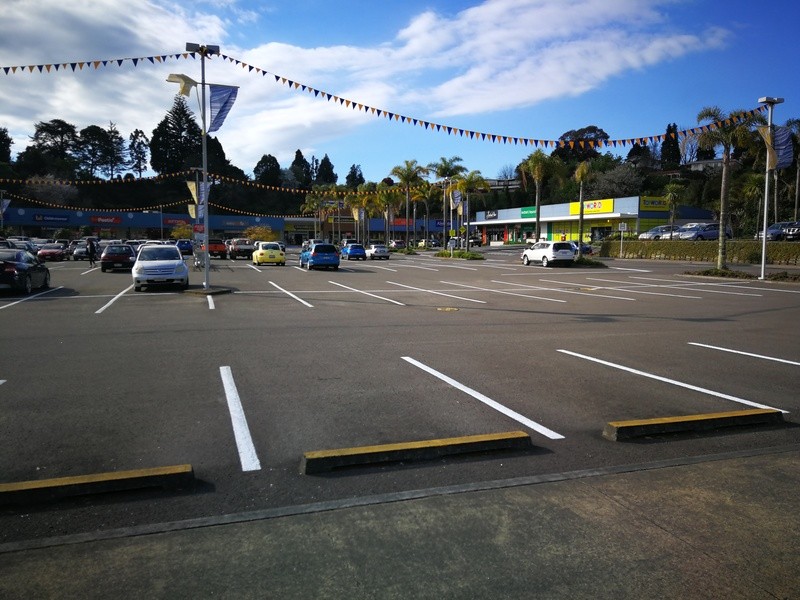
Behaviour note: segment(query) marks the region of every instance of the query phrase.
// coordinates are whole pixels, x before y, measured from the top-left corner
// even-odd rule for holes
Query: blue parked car
[[[191,240],[187,239],[178,239],[175,244],[181,252],[182,255],[193,255],[193,244]]]
[[[362,260],[366,261],[367,257],[365,247],[361,244],[352,243],[345,246],[342,250],[342,258],[346,257],[348,261],[349,260]]]
[[[320,268],[331,268],[334,270],[338,270],[340,262],[339,253],[337,249],[333,244],[325,243],[319,243],[311,245],[300,252],[300,266],[305,267],[309,270]]]

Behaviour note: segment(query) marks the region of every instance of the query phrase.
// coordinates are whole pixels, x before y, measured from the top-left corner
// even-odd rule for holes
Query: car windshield
[[[280,250],[280,246],[278,244],[274,243],[271,243],[267,244],[262,244],[262,249],[267,250]]]
[[[350,244],[349,246],[351,250],[354,249],[358,250],[362,250],[364,249],[362,245],[358,244]]]
[[[316,244],[312,249],[312,253],[336,253],[335,247],[331,244]]]
[[[138,258],[141,261],[175,260],[182,260],[180,254],[175,247],[165,246],[154,246],[146,246],[141,249]]]
[[[63,249],[63,247],[61,244],[57,244],[53,243],[55,244],[46,244],[41,248],[44,249]]]
[[[561,243],[556,243],[553,245],[553,249],[557,251],[560,250],[572,250],[572,246],[570,243],[566,243],[560,242]]]

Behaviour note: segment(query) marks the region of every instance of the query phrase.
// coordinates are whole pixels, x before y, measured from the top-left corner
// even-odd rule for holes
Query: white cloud
[[[270,10],[267,6],[247,7],[235,1],[199,3],[147,0],[92,0],[66,3],[61,0],[38,0],[35,12],[27,0],[4,0],[2,66],[117,58],[182,52],[187,41],[222,45],[224,53],[276,74],[361,103],[425,119],[484,114],[534,105],[544,100],[583,94],[606,84],[610,79],[687,55],[725,46],[728,34],[719,28],[697,33],[676,30],[658,10],[672,0],[490,0],[449,17],[432,9],[421,13],[398,30],[395,38],[371,47],[352,45],[298,47],[282,43],[244,44],[239,25],[253,22]],[[170,72],[185,73],[199,80],[199,61],[169,61],[165,65],[113,66],[70,73],[0,75],[0,127],[7,127],[15,142],[13,152],[23,151],[35,122],[61,118],[81,129],[91,124],[105,126],[112,120],[125,137],[136,127],[149,135],[171,106],[177,86],[164,82]],[[296,148],[317,148],[372,122],[374,118],[354,110],[347,110],[275,83],[273,75],[262,76],[217,58],[208,61],[207,81],[241,86],[237,101],[218,136],[232,162],[249,172],[264,153],[291,155]],[[226,17],[213,13],[225,9]],[[193,98],[189,107],[198,110]]]

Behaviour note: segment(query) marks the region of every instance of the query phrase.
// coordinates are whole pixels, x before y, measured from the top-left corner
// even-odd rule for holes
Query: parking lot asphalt
[[[198,484],[189,493],[151,492],[112,494],[0,509],[0,597],[309,597],[780,598],[797,597],[799,429],[796,425],[799,344],[786,327],[800,315],[800,286],[690,278],[682,273],[699,265],[609,260],[609,270],[521,268],[517,251],[495,251],[479,264],[439,261],[427,256],[343,265],[338,273],[306,272],[290,266],[256,269],[242,261],[214,261],[213,282],[230,293],[205,297],[168,290],[133,294],[127,273],[102,274],[73,263],[55,266],[52,291],[25,300],[0,298],[0,342],[12,351],[0,355],[1,482],[190,464]],[[301,457],[313,451],[490,434],[522,428],[533,439],[533,449],[358,468],[318,476],[300,473]],[[606,423],[750,408],[783,411],[785,424],[617,443],[602,436]],[[192,287],[197,289],[202,274],[192,272]]]
[[[77,598],[573,598],[793,599],[800,588],[800,503],[800,446],[713,456],[607,470],[590,471],[413,492],[277,510],[248,513],[44,541],[0,547],[0,597],[17,599]]]

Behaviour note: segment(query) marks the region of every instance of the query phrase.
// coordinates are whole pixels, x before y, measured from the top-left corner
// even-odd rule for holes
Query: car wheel
[[[530,264],[530,260],[527,255],[524,255],[522,259],[523,264],[526,266]]]
[[[142,288],[142,286],[140,285],[135,285],[134,288],[135,292],[141,292]]]
[[[101,272],[106,272],[106,267],[102,265],[101,266]]]
[[[306,262],[306,267],[308,271],[310,271],[312,270],[312,266],[309,261],[307,264]]]
[[[32,283],[30,275],[26,275],[25,279],[23,283],[23,290],[26,295],[27,295],[31,294],[32,290]]]
[[[48,270],[45,274],[45,277],[42,286],[43,289],[46,289],[50,287],[50,274]]]
[[[542,265],[543,267],[547,267],[549,262],[546,256],[543,256],[542,259]]]
[[[332,267],[334,271],[338,271],[339,267],[338,266],[334,266]]]
[[[369,258],[371,259],[369,260],[374,260],[374,256],[371,255]]]

